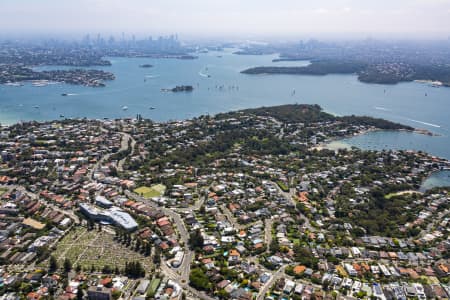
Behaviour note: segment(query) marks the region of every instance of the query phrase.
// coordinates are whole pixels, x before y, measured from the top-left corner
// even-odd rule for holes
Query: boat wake
[[[384,107],[373,107],[377,110],[386,111],[391,111],[391,110]]]
[[[440,125],[427,122],[422,121],[409,118],[399,115],[396,116],[412,122],[428,126],[436,128],[441,128],[441,126]],[[380,107],[376,106],[377,107],[373,107],[377,110],[389,112],[391,112],[393,111],[389,109],[384,107]]]
[[[160,75],[146,75],[145,78],[152,79],[160,77]]]
[[[441,128],[441,126],[436,124],[425,122],[417,120],[411,119],[407,119],[410,121],[421,124],[437,128]]]

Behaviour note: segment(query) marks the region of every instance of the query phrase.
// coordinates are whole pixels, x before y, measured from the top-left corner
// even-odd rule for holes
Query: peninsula
[[[259,66],[245,70],[241,73],[250,74],[287,74],[310,75],[343,74],[356,74],[361,82],[369,83],[392,84],[403,82],[419,81],[430,82],[435,87],[450,86],[450,60],[448,44],[444,43],[430,42],[419,43],[412,41],[379,41],[373,40],[348,42],[328,42],[311,40],[305,42],[281,44],[250,45],[234,53],[244,55],[260,55],[267,54],[278,55],[277,58],[272,59],[273,65]],[[286,66],[290,61],[300,61],[305,60],[311,61],[311,65],[302,67]],[[277,66],[276,62],[285,62],[284,66]]]
[[[0,84],[20,83],[26,81],[46,81],[68,83],[66,84],[83,85],[93,87],[101,87],[105,86],[104,81],[114,80],[115,78],[114,74],[100,70],[73,69],[65,70],[39,71],[35,71],[29,68],[19,65],[0,65]]]
[[[321,106],[299,104],[256,108],[161,123],[143,119],[90,120],[86,119],[20,123],[3,127],[0,137],[0,189],[1,293],[22,298],[44,299],[49,289],[61,299],[89,298],[116,299],[132,297],[140,299],[294,299],[394,299],[407,299],[406,294],[414,292],[421,299],[438,299],[449,292],[449,188],[420,191],[421,182],[435,171],[450,167],[450,162],[421,152],[397,150],[367,151],[359,149],[319,150],[317,145],[328,140],[378,129],[411,130],[408,126],[368,117],[355,116],[337,117],[322,111]]]
[[[353,61],[314,61],[309,65],[300,67],[278,66],[269,66],[253,67],[240,72],[244,74],[278,74],[301,75],[317,75],[340,74],[356,74],[361,82],[369,83],[388,84],[396,84],[401,82],[422,81],[436,82],[436,85],[450,87],[450,67],[419,66],[402,63],[392,63],[370,64]],[[289,59],[281,59],[278,61],[294,61],[298,59],[291,58]]]

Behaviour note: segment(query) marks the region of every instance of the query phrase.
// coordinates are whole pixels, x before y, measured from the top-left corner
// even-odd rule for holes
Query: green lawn
[[[5,188],[0,188],[0,196],[2,196],[6,191],[7,193],[7,189]]]
[[[153,278],[150,284],[150,289],[149,287],[148,295],[151,297],[155,295],[156,291],[160,284],[161,280],[162,279],[157,278]]]
[[[281,181],[277,181],[277,185],[285,192],[289,192],[289,188],[285,183]]]
[[[394,197],[406,195],[419,194],[421,194],[421,192],[412,190],[406,190],[408,191],[403,191],[392,193],[385,195],[385,199],[389,200]]]
[[[300,244],[300,239],[296,238],[294,238],[293,240],[292,238],[292,243],[295,244]]]
[[[143,186],[138,188],[134,190],[135,193],[144,197],[145,198],[159,197],[163,195],[165,195],[164,194],[166,190],[166,186],[165,186],[161,184],[157,184],[150,187]]]

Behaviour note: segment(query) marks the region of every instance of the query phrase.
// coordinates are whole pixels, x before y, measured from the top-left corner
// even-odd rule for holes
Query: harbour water
[[[355,147],[367,150],[381,150],[386,149],[423,151],[440,157],[446,157],[450,154],[445,144],[449,142],[448,137],[444,135],[432,136],[416,133],[393,131],[373,131],[365,134],[332,142],[329,144],[329,148],[335,149],[338,148],[348,148]]]
[[[400,132],[374,132],[344,141],[352,145],[368,149],[394,148],[423,150],[429,153],[450,159],[450,117],[450,88],[434,88],[426,84],[410,82],[393,85],[366,84],[359,82],[354,75],[301,76],[291,75],[246,75],[239,72],[249,67],[273,65],[291,66],[296,65],[305,65],[309,62],[271,62],[278,55],[234,55],[231,49],[225,51],[200,54],[198,59],[188,60],[136,58],[109,58],[113,66],[96,68],[113,72],[116,76],[116,80],[108,82],[106,88],[94,88],[62,84],[55,84],[44,86],[34,86],[30,83],[20,86],[12,86],[0,85],[0,123],[9,124],[24,120],[53,120],[61,117],[113,118],[134,117],[138,114],[157,121],[165,121],[246,108],[293,103],[317,103],[327,111],[339,115],[357,114],[378,117],[429,130],[440,135],[436,137]],[[194,92],[166,93],[161,92],[161,88],[170,88],[178,85],[194,85]],[[144,64],[152,64],[153,68],[139,68]],[[49,69],[61,67],[43,67],[40,69]]]
[[[423,183],[420,190],[424,191],[436,187],[446,187],[450,186],[450,171],[446,170],[445,171],[441,171],[434,173],[427,178]]]

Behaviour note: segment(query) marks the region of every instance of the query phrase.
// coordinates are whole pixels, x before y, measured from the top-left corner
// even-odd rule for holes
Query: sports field
[[[134,190],[135,193],[145,198],[159,197],[163,195],[165,195],[164,194],[166,190],[166,186],[165,186],[161,184],[157,184],[150,187],[143,186],[138,188]]]

